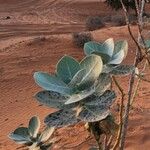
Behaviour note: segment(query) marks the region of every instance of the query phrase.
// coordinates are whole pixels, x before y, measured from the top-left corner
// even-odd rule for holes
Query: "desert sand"
[[[33,74],[36,71],[54,72],[56,62],[65,54],[73,56],[80,60],[83,55],[83,50],[75,47],[72,41],[72,32],[77,32],[86,31],[85,25],[85,21],[88,16],[105,16],[114,15],[119,13],[112,10],[98,0],[18,0],[0,0],[0,150],[14,150],[19,147],[6,136],[17,127],[20,126],[26,126],[29,118],[34,115],[38,115],[42,122],[46,115],[56,110],[42,106],[35,100],[34,95],[41,89],[34,83]],[[126,146],[125,150],[150,150],[150,90],[149,92],[150,85],[144,81],[140,88],[138,95],[131,111],[131,115],[129,123],[129,127]],[[87,142],[83,142],[88,138],[88,134],[83,127],[81,123],[77,125],[58,130],[55,135],[58,141],[54,146],[53,149],[58,150],[87,150],[90,145],[95,145],[94,140],[87,140]],[[118,27],[108,25],[107,27],[91,32],[96,41],[103,41],[110,37],[117,39],[127,39],[129,43],[129,51],[126,63],[132,63],[134,54],[135,46],[128,33],[126,26]],[[122,79],[120,78],[122,85],[126,91],[127,89],[128,78]],[[137,26],[132,27],[136,37]],[[146,9],[150,11],[150,7]],[[145,33],[149,32],[145,29]],[[146,71],[148,75],[150,72]]]

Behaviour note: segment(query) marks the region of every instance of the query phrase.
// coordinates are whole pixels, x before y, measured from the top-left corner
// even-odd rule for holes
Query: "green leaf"
[[[80,70],[80,66],[78,62],[73,58],[69,56],[64,56],[64,58],[63,56],[59,62],[58,61],[57,68],[57,73],[58,77],[59,77],[67,84],[71,81],[75,74]]]
[[[103,62],[103,64],[107,64],[111,59],[111,57],[106,54],[101,53],[97,52],[96,52],[91,53],[99,56],[100,56]]]
[[[67,94],[65,95],[70,94],[74,91],[70,88],[63,82],[58,78],[54,76],[48,74],[48,73],[41,72],[37,72],[35,73],[34,74],[34,78],[36,83],[41,87],[46,90],[51,91],[57,92],[63,94]]]
[[[80,101],[86,98],[87,97],[88,97],[94,93],[95,91],[96,90],[92,88],[81,92],[80,93],[71,95],[71,97],[67,100],[68,101],[64,103],[67,104],[65,105],[75,103]]]
[[[106,54],[110,56],[111,57],[112,57],[114,50],[114,42],[113,38],[110,38],[108,39],[104,42],[102,46],[103,46],[103,50],[105,53]]]
[[[31,142],[30,137],[28,130],[28,128],[24,127],[20,127],[18,128],[13,132],[10,134],[9,133],[9,138],[13,140],[19,144],[23,144]]]
[[[80,64],[82,69],[86,69],[86,74],[81,81],[78,87],[79,90],[84,90],[91,87],[95,82],[99,76],[102,70],[103,64],[100,56],[95,55],[91,55],[86,57],[80,62]]]
[[[39,117],[35,116],[31,118],[29,122],[28,129],[30,135],[34,138],[36,138],[39,130],[40,128],[40,121]]]
[[[110,87],[111,83],[111,78],[109,74],[104,73],[100,74],[100,75],[98,79],[98,81],[95,91],[95,93],[100,96],[101,95]]]
[[[43,131],[39,137],[38,141],[39,139],[39,142],[45,142],[51,137],[55,130],[55,128],[53,127],[48,127],[50,126],[46,127],[44,131]]]
[[[98,106],[93,105],[95,106],[91,105],[93,106],[86,106],[82,107],[82,109],[78,114],[78,118],[85,122],[94,122],[102,120],[106,118],[110,113],[111,112],[102,105]]]
[[[84,52],[86,55],[90,55],[94,52],[101,52],[101,51],[103,48],[102,44],[99,43],[94,41],[90,41],[84,44]],[[103,51],[102,50],[102,52],[103,52]]]
[[[78,71],[75,75],[71,81],[68,85],[70,87],[74,88],[75,86],[79,86],[78,85],[82,80],[86,73],[86,69],[82,69]]]
[[[57,111],[53,113],[52,113],[46,117],[44,122],[50,127],[62,127],[72,125],[78,123],[79,121],[76,117],[76,111],[71,109],[64,109]]]
[[[132,73],[135,69],[136,68],[132,65],[120,65],[118,66],[113,68],[113,69],[110,73],[110,74],[115,75],[127,75]]]
[[[49,107],[50,107],[54,108],[59,109],[63,108],[64,103],[67,101],[68,97],[56,92],[50,91],[42,91],[38,92],[35,96],[35,97],[40,103]]]

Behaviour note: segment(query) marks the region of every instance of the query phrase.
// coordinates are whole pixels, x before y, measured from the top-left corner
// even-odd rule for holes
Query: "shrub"
[[[93,39],[91,33],[73,33],[72,38],[73,36],[73,42],[77,47],[82,48],[84,47],[84,44],[92,40]]]
[[[110,88],[112,80],[112,76],[123,75],[127,75],[135,71],[135,67],[131,65],[121,65],[122,61],[124,60],[127,55],[128,47],[127,41],[118,41],[114,43],[113,39],[111,38],[102,43],[92,41],[88,42],[84,45],[84,51],[86,55],[83,59],[79,62],[72,57],[68,56],[63,56],[58,62],[56,66],[56,70],[54,73],[50,74],[41,71],[34,74],[34,80],[43,90],[34,95],[38,102],[52,108],[56,108],[56,111],[48,115],[47,116],[44,121],[47,126],[51,129],[65,127],[65,126],[74,125],[80,122],[84,122],[89,132],[94,135],[95,139],[98,143],[99,149],[101,149],[100,138],[102,138],[102,135],[109,136],[116,136],[116,129],[118,129],[118,125],[115,120],[110,108],[113,104],[116,98],[116,93]],[[39,124],[39,120],[36,118],[30,120],[28,128],[20,128],[15,130],[9,137],[19,143],[23,142],[32,144],[32,146],[45,146],[45,140],[38,134]],[[149,46],[149,40],[146,45]],[[43,150],[41,147],[37,150]]]
[[[113,16],[112,15],[111,20],[116,26],[122,26],[126,25],[126,21],[124,17],[123,16],[115,15],[117,16]]]
[[[120,0],[106,0],[106,3],[114,9],[117,10],[122,9],[122,6]],[[123,2],[127,10],[129,10],[131,7],[131,9],[135,9],[135,1],[133,0],[123,0]]]
[[[102,28],[103,26],[104,28],[104,23],[102,21],[101,17],[97,16],[93,17],[89,17],[86,21],[86,26],[89,31],[91,31]]]

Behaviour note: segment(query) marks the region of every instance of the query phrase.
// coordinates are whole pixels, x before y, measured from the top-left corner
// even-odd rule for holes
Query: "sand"
[[[101,3],[97,0],[92,1],[88,0],[81,1],[63,0],[30,0],[26,1],[16,0],[0,0],[0,150],[14,150],[19,146],[9,139],[8,139],[7,135],[17,127],[21,125],[26,126],[30,117],[34,115],[38,115],[42,121],[46,115],[56,110],[54,110],[40,105],[34,98],[35,93],[41,90],[34,82],[33,77],[33,73],[36,71],[40,71],[53,72],[55,69],[55,65],[60,58],[65,54],[73,56],[80,60],[84,54],[82,49],[76,48],[72,42],[72,32],[86,31],[85,25],[85,21],[88,16],[94,16],[98,15],[103,16],[116,15],[117,13],[108,8],[105,4]],[[149,150],[150,144],[150,99],[149,84],[145,82],[142,83],[138,95],[132,111],[129,123],[129,130],[127,137],[126,150]],[[87,130],[86,132],[81,123],[77,125],[58,130],[56,136],[59,141],[55,144],[53,149],[60,150],[70,149],[71,150],[87,150],[89,146],[96,143],[92,140],[82,143],[88,136]],[[115,39],[127,39],[130,44],[128,58],[125,62],[129,64],[133,62],[133,58],[135,46],[129,36],[126,26],[120,27],[111,27],[109,26],[93,32],[91,33],[96,41],[103,41],[111,36]],[[127,90],[128,77],[124,79],[120,79],[123,87]],[[137,27],[133,26],[133,29],[136,34]],[[145,73],[149,74],[150,72],[148,71]],[[149,31],[146,30],[145,33]]]

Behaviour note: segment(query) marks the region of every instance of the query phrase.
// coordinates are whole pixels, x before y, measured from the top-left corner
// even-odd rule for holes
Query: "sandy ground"
[[[34,115],[38,115],[42,121],[47,114],[52,112],[55,110],[39,105],[33,97],[40,89],[34,82],[32,76],[35,71],[43,71],[50,72],[54,71],[56,62],[65,54],[71,55],[80,60],[83,55],[83,50],[75,47],[72,42],[71,32],[85,31],[85,21],[88,16],[96,15],[103,16],[115,15],[117,12],[112,11],[102,3],[97,0],[91,1],[84,0],[80,1],[74,0],[29,0],[25,1],[21,0],[0,0],[0,150],[14,150],[19,146],[7,138],[8,133],[20,125],[26,125],[30,117]],[[149,86],[145,81],[140,87],[140,91],[134,105],[134,109],[132,110],[129,125],[129,129],[126,147],[125,150],[149,150],[150,146],[150,95]],[[96,143],[92,140],[82,143],[88,137],[88,133],[84,129],[80,123],[78,125],[57,131],[56,135],[59,140],[59,142],[54,145],[54,149],[59,150],[87,150],[89,146]],[[99,41],[103,41],[111,36],[115,39],[127,39],[130,45],[127,63],[133,63],[133,58],[135,46],[130,38],[128,34],[127,27],[108,27],[92,32],[95,40]],[[123,79],[120,79],[123,87],[127,90],[126,86],[128,82],[127,78]],[[137,29],[134,25],[133,28],[136,34]],[[146,71],[148,75],[150,72]],[[144,32],[147,33],[148,29]]]

